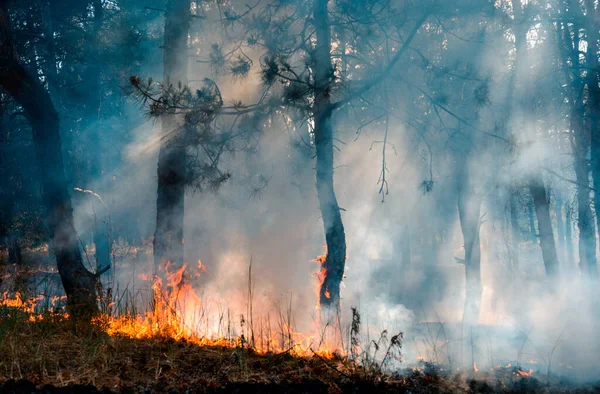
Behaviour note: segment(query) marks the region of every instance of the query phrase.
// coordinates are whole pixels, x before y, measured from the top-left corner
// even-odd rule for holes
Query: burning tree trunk
[[[73,223],[73,213],[63,166],[59,128],[59,119],[49,95],[40,82],[26,72],[18,62],[13,52],[7,5],[7,0],[0,0],[0,84],[22,107],[31,125],[36,156],[41,173],[42,195],[46,210],[48,227],[50,232],[60,276],[68,298],[67,305],[72,316],[76,318],[88,318],[98,310],[96,298],[96,277],[84,267],[78,239]]]
[[[480,221],[480,214],[483,196],[475,191],[471,182],[470,176],[469,163],[464,162],[458,170],[457,189],[459,219],[463,236],[465,255],[464,263],[465,269],[465,279],[466,283],[465,302],[463,321],[466,324],[476,324],[478,320],[480,311],[482,294],[481,275],[481,260],[480,239],[479,235],[481,222]]]
[[[322,267],[322,282],[320,290],[320,305],[337,306],[339,302],[340,292],[340,286],[344,273],[346,254],[346,244],[345,233],[340,211],[335,193],[333,176],[334,150],[332,120],[332,107],[330,97],[330,89],[334,73],[331,57],[331,44],[330,29],[328,17],[327,0],[315,0],[314,19],[316,31],[316,46],[314,54],[315,102],[313,109],[314,128],[316,151],[316,184],[321,213],[324,226],[327,248],[327,255]]]
[[[161,120],[163,135],[161,143],[158,162],[157,218],[153,244],[154,250],[155,272],[158,273],[169,262],[176,269],[183,266],[184,261],[183,240],[186,151],[185,146],[179,137],[179,127],[178,116],[168,115]],[[190,16],[190,0],[167,0],[164,33],[163,77],[165,86],[185,84],[187,77],[187,44]]]

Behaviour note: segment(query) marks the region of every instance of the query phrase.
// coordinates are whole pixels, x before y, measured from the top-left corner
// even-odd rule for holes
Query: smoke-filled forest
[[[598,267],[600,212],[600,1],[591,0],[0,0],[0,393],[49,393],[248,392],[277,393],[408,392],[412,393],[593,392],[600,387],[600,299]]]

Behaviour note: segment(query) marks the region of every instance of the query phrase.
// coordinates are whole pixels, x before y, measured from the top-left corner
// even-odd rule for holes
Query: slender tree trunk
[[[559,191],[555,189],[555,211],[557,226],[557,233],[558,237],[557,241],[558,245],[558,249],[560,250],[560,254],[565,262],[567,259],[566,255],[565,223],[563,216],[563,204],[562,198]]]
[[[92,59],[88,63],[87,78],[90,88],[87,106],[89,125],[88,132],[90,136],[91,144],[89,151],[90,163],[90,175],[88,181],[88,188],[93,190],[100,196],[104,195],[101,145],[102,123],[101,113],[102,97],[102,90],[101,59],[97,57],[101,50],[100,34],[104,17],[104,11],[101,0],[92,0],[94,13],[88,51],[88,59]],[[95,257],[98,272],[109,272],[111,265],[111,236],[109,214],[104,204],[98,204],[94,199],[93,238],[95,249]],[[89,197],[95,199],[94,195]]]
[[[573,246],[572,229],[573,231],[572,214],[570,204],[567,204],[566,208],[565,219],[565,251],[567,255],[566,260],[570,269],[572,268],[573,264],[573,259],[574,253]]]
[[[580,108],[575,108],[572,112],[572,129],[575,135],[575,141],[576,149],[574,153],[574,164],[577,186],[577,198],[578,208],[577,225],[579,232],[579,267],[583,275],[594,278],[597,274],[596,261],[596,244],[594,222],[592,210],[590,204],[589,174],[589,170],[587,162],[587,156],[589,149],[589,137],[583,128],[583,110]]]
[[[160,275],[160,271],[166,268],[167,263],[176,270],[184,265],[184,256],[183,241],[185,180],[186,164],[186,149],[184,143],[179,137],[180,119],[176,115],[161,119],[163,135],[159,153],[158,165],[157,218],[153,244],[154,250],[155,272]],[[163,77],[165,86],[173,85],[176,89],[180,82],[184,86],[187,82],[187,42],[190,19],[190,0],[168,0],[166,7],[164,36]]]
[[[41,174],[42,195],[47,215],[47,223],[51,236],[59,272],[67,297],[67,304],[70,314],[75,318],[88,318],[98,311],[96,296],[96,277],[84,267],[78,239],[73,223],[73,213],[63,166],[58,116],[48,93],[38,80],[29,75],[17,61],[13,53],[7,8],[7,0],[0,0],[0,84],[22,107],[31,125],[36,156]]]
[[[517,269],[519,265],[519,247],[521,240],[521,233],[519,223],[519,219],[517,203],[517,194],[518,192],[516,188],[511,188],[510,192],[509,203],[510,218],[511,236],[511,257],[513,269]]]
[[[600,126],[600,72],[598,60],[598,38],[599,40],[598,25],[600,22],[600,9],[594,9],[594,0],[586,0],[587,10],[587,53],[586,57],[588,65],[587,83],[588,85],[588,107],[591,141],[591,171],[593,183],[595,189],[594,196],[595,215],[598,232],[600,232]],[[595,277],[598,275],[597,271],[593,271],[591,276]],[[590,269],[596,269],[594,266]]]
[[[530,200],[529,198],[527,205],[528,211],[529,227],[529,231],[530,239],[535,245],[537,242],[537,233],[535,225],[535,218],[534,214],[535,210],[534,205],[534,201],[532,197]]]
[[[559,264],[553,232],[550,214],[550,205],[547,196],[542,174],[539,169],[532,170],[531,178],[529,182],[529,188],[534,204],[538,221],[539,235],[543,258],[547,278],[552,280],[558,277]]]
[[[330,92],[333,74],[333,67],[331,57],[331,44],[330,29],[328,17],[327,0],[315,0],[314,16],[316,32],[316,47],[314,55],[315,101],[313,111],[316,152],[316,186],[325,233],[327,248],[327,255],[322,267],[322,282],[320,290],[320,305],[338,307],[340,294],[340,286],[344,273],[346,254],[346,244],[345,233],[340,211],[335,193],[333,176],[334,150]]]
[[[528,178],[528,187],[532,197],[529,203],[529,214],[530,228],[533,242],[537,243],[535,224],[533,214],[534,208],[537,216],[539,238],[547,277],[552,280],[557,277],[559,264],[550,214],[549,203],[547,197],[542,172],[538,166],[529,171]],[[529,94],[533,89],[528,85],[531,78],[527,70],[528,51],[526,35],[528,30],[528,26],[521,0],[512,0],[513,9],[515,14],[515,45],[517,53],[515,70],[518,74],[518,88],[524,97],[525,111],[533,111],[532,99]],[[523,113],[519,112],[520,118],[524,119]],[[528,137],[534,138],[535,134]]]
[[[470,175],[470,171],[468,167],[468,163],[462,163],[459,172],[457,184],[458,206],[459,219],[463,236],[465,252],[465,278],[466,282],[465,305],[463,318],[463,322],[468,325],[477,324],[480,312],[482,295],[481,274],[480,225],[480,212],[483,199],[481,194],[475,192],[471,184]]]

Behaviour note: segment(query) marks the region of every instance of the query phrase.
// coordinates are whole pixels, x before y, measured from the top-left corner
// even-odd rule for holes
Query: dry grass
[[[546,387],[533,378],[505,379],[500,376],[480,376],[478,381],[459,375],[445,375],[432,368],[400,375],[387,373],[371,365],[361,365],[342,357],[326,359],[316,355],[312,357],[296,357],[286,353],[259,355],[246,345],[237,347],[201,346],[165,338],[135,339],[109,336],[98,327],[76,325],[59,317],[46,314],[40,322],[30,322],[28,314],[4,307],[0,311],[0,384],[10,379],[26,379],[38,385],[68,386],[78,384],[88,384],[120,392],[249,392],[396,392],[431,393],[560,392],[558,387]],[[599,392],[590,387],[576,392]]]

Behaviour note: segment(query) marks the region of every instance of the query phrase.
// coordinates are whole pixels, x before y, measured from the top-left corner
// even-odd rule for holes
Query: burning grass
[[[352,385],[367,385],[389,389],[393,386],[404,386],[408,382],[386,374],[379,370],[363,368],[345,357],[334,355],[326,358],[316,353],[310,356],[301,357],[288,352],[258,352],[243,341],[199,344],[185,339],[176,339],[159,335],[147,336],[141,339],[117,334],[110,335],[102,325],[78,325],[58,314],[47,313],[32,321],[30,313],[15,307],[2,307],[0,311],[0,352],[3,356],[0,360],[0,382],[10,379],[25,379],[39,385],[68,386],[78,384],[89,384],[121,392],[161,392],[212,391],[243,384],[251,384],[257,387],[303,385],[308,389],[312,386],[316,391],[341,392],[340,388]]]
[[[576,390],[549,388],[526,373],[507,368],[471,375],[446,372],[432,364],[422,363],[420,368],[412,369],[399,373],[391,373],[382,368],[381,358],[370,358],[363,353],[341,355],[334,353],[323,356],[314,351],[309,355],[294,354],[291,350],[281,352],[256,350],[240,337],[236,339],[202,343],[184,338],[177,339],[157,332],[136,336],[109,331],[101,322],[90,325],[77,324],[65,318],[64,314],[45,312],[33,320],[31,312],[17,305],[0,306],[0,393],[4,383],[8,389],[15,386],[9,379],[24,379],[31,383],[20,385],[26,387],[48,385],[62,387],[91,384],[96,387],[123,393],[160,392],[321,392],[326,393],[361,392],[459,393],[466,392],[594,392],[591,388]],[[384,347],[380,341],[379,349],[388,357]],[[353,348],[359,348],[361,344],[354,342]],[[394,341],[387,341],[389,347]],[[12,390],[17,393],[26,391]]]

